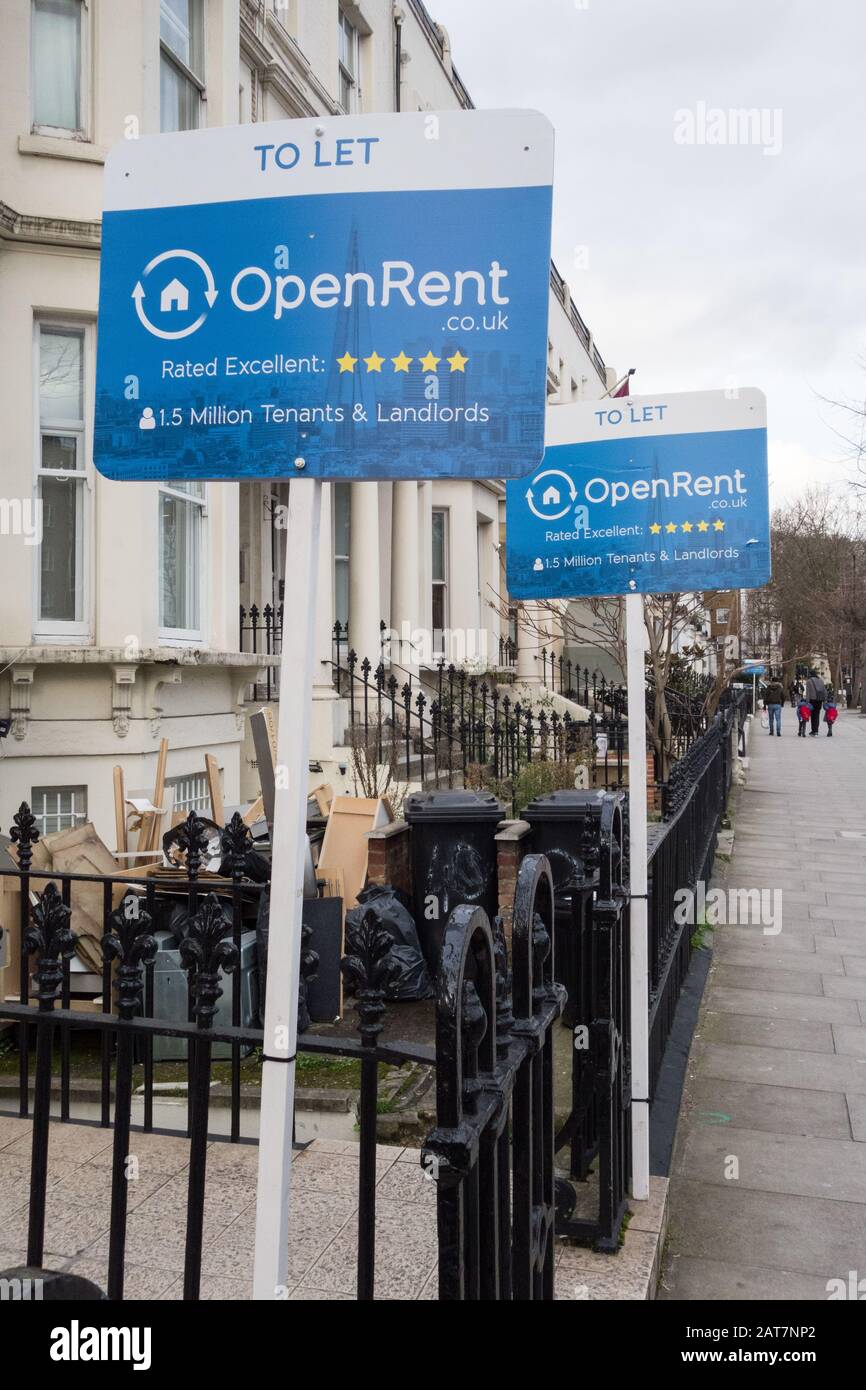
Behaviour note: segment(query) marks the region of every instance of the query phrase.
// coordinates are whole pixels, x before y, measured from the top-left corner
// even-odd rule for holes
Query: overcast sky
[[[621,374],[634,365],[633,393],[739,386],[759,386],[768,396],[772,501],[779,504],[815,480],[843,483],[852,471],[835,430],[852,430],[851,421],[820,399],[864,401],[866,385],[866,0],[524,0],[426,0],[432,13],[450,32],[454,61],[477,106],[528,106],[544,111],[556,128],[553,254],[606,361]],[[676,143],[674,129],[690,134],[681,112],[698,113],[754,107],[765,111],[764,145]],[[730,136],[729,122],[715,129]]]

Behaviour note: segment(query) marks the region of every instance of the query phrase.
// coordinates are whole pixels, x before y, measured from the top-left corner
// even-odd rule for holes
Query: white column
[[[517,658],[516,677],[519,684],[540,686],[542,682],[540,652],[545,643],[543,634],[545,613],[537,604],[523,603],[518,605],[517,633]]]
[[[392,644],[392,658],[408,670],[415,671],[417,664],[409,638],[418,618],[420,592],[418,554],[419,495],[417,481],[399,481],[394,484],[392,518],[391,625],[399,639]]]
[[[276,759],[286,773],[276,781],[270,912],[274,928],[270,937],[264,1035],[254,1261],[254,1299],[268,1301],[286,1299],[288,1290],[289,1201],[304,878],[308,743],[310,724],[310,685],[314,670],[315,625],[313,612],[303,598],[315,599],[321,482],[306,478],[290,489],[288,537],[295,581],[300,588],[295,602],[286,603],[281,669],[281,692]]]
[[[343,731],[334,728],[337,696],[333,684],[333,633],[334,625],[333,534],[332,511],[333,488],[331,484],[322,484],[321,519],[317,563],[317,596],[315,614],[310,759],[332,759],[335,743],[340,741]],[[287,547],[287,576],[284,625],[284,635],[288,631],[287,618],[290,605],[306,605],[308,595],[293,591],[295,558]]]
[[[379,623],[386,615],[380,598],[380,499],[378,482],[351,482],[350,504],[349,585],[349,623],[350,645],[356,652],[359,659],[368,658],[374,670],[379,661],[380,641]]]

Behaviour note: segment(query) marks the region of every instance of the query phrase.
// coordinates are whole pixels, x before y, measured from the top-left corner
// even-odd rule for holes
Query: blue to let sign
[[[99,471],[114,479],[215,479],[285,477],[299,469],[317,478],[511,477],[521,475],[543,456],[553,139],[549,122],[533,111],[476,111],[302,120],[160,136],[125,142],[112,151],[107,165],[99,308],[95,457]]]
[[[518,600],[761,587],[771,577],[765,397],[757,390],[735,392],[696,392],[657,397],[635,397],[552,407],[548,414],[548,448],[536,472],[507,486],[507,582],[510,595]]]

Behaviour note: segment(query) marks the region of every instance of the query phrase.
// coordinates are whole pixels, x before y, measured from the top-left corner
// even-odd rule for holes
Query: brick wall
[[[530,825],[524,820],[504,821],[495,837],[497,851],[498,909],[503,921],[506,938],[510,944],[512,927],[514,901],[518,871],[523,857],[529,848]]]
[[[383,886],[390,885],[401,890],[411,898],[411,876],[409,826],[405,821],[399,820],[367,833],[368,850],[367,883]]]

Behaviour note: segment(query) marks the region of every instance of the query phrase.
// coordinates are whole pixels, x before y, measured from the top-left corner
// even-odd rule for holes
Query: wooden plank
[[[122,766],[116,765],[113,771],[116,842],[116,851],[124,854],[128,849],[124,779]]]
[[[208,753],[205,757],[205,767],[209,790],[212,815],[212,819],[217,826],[223,827],[225,823],[224,803],[218,761],[212,754]]]
[[[245,825],[251,827],[261,818],[264,813],[264,806],[262,797],[260,795],[243,814],[242,819]]]
[[[387,801],[383,798],[358,798],[347,796],[337,796],[332,803],[330,814],[319,858],[317,874],[320,879],[331,879],[337,869],[342,871],[346,907],[356,906],[357,895],[364,887],[367,875],[368,847],[367,832],[390,822],[392,816]]]
[[[268,708],[263,708],[250,715],[250,724],[255,750],[265,817],[270,831],[273,827],[275,795],[275,770],[277,761],[276,744],[276,733],[272,711]]]
[[[159,845],[162,820],[162,811],[165,788],[165,780],[168,746],[168,738],[163,738],[160,743],[157,766],[153,803],[155,807],[160,808],[157,813],[152,816],[149,828],[146,849],[154,849]]]

